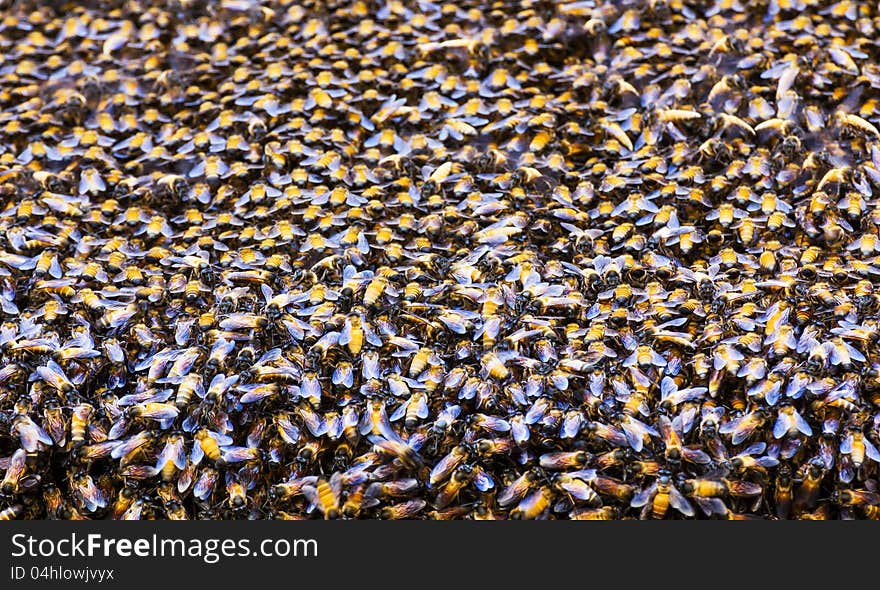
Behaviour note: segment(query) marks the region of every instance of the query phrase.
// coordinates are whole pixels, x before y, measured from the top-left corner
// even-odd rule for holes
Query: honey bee
[[[793,510],[799,514],[807,510],[812,510],[816,505],[820,491],[821,482],[824,478],[826,472],[823,464],[815,458],[802,468],[801,479],[801,484],[796,488],[793,506]]]
[[[23,449],[18,449],[11,456],[3,479],[0,483],[0,492],[11,497],[18,491],[21,479],[26,470],[27,452]]]
[[[341,481],[341,475],[337,472],[332,475],[329,481],[322,478],[319,478],[315,486],[307,485],[302,488],[303,493],[324,516],[327,520],[339,518],[341,514],[340,507],[342,486]]]
[[[655,519],[664,519],[670,506],[685,516],[694,516],[695,512],[691,504],[672,483],[671,475],[668,471],[662,470],[653,484],[636,494],[632,499],[631,504],[633,508],[643,508],[641,514],[643,519],[649,516]]]
[[[72,447],[81,446],[85,441],[86,433],[91,417],[94,412],[94,408],[90,405],[86,404],[79,404],[73,410],[71,419],[70,430],[71,435],[70,440]]]
[[[549,509],[553,495],[551,490],[546,487],[542,487],[533,491],[523,498],[515,508],[510,512],[509,517],[514,520],[532,520],[541,518]]]
[[[530,3],[526,7],[338,2],[314,14],[296,3],[228,1],[197,15],[191,0],[139,9],[138,3],[71,3],[67,11],[3,2],[2,70],[0,132],[0,432],[4,518],[231,519],[276,518],[588,519],[673,518],[880,519],[877,500],[880,373],[877,281],[880,274],[880,101],[874,96],[873,9],[854,3],[772,1],[766,10],[728,1],[701,11],[681,1]]]
[[[860,470],[865,463],[866,458],[880,464],[880,453],[872,442],[858,428],[852,427],[840,443],[840,453],[849,456],[855,470]]]
[[[156,472],[160,474],[163,481],[168,482],[172,481],[178,471],[184,470],[187,465],[185,444],[182,434],[170,434],[165,441],[165,445],[159,455],[155,468]]]

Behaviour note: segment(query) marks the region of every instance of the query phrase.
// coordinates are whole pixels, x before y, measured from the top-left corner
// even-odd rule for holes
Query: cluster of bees
[[[0,27],[0,519],[464,518],[483,519],[752,518],[879,519],[880,353],[878,341],[880,222],[880,74],[876,6],[844,0],[691,1],[687,0],[460,2],[126,0],[95,3],[17,2],[5,9]]]

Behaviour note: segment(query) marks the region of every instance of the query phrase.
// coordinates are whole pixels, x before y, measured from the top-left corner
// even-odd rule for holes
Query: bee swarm
[[[877,6],[845,0],[491,2],[109,0],[105,2],[1,2],[0,40],[0,519],[472,518],[477,519],[767,518],[880,519],[880,350],[878,344],[880,254],[880,77]]]

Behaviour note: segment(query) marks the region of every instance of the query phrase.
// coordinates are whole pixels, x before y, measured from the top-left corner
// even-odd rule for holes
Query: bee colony
[[[880,353],[878,349],[880,188],[880,15],[875,4],[808,0],[431,2],[131,0],[99,2],[3,2],[0,24],[0,460],[1,519],[219,519],[328,518],[545,519],[702,518],[879,519]]]

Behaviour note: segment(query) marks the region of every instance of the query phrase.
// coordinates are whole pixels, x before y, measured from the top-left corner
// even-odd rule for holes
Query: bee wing
[[[170,462],[181,470],[186,467],[186,462],[185,447],[181,438],[177,440],[168,441],[160,454],[155,467],[156,471],[160,471]]]
[[[711,463],[711,459],[708,454],[703,451],[702,450],[688,447],[682,447],[682,453],[685,459],[692,463],[696,464],[705,465]]]
[[[704,513],[708,516],[714,515],[724,516],[728,514],[728,509],[722,500],[718,498],[714,498],[694,497],[694,500]]]
[[[329,419],[325,418],[327,426],[326,433],[329,436],[333,439],[339,438],[342,434],[344,429],[342,419],[337,415]]]
[[[199,465],[204,457],[204,452],[200,444],[196,443],[193,445],[190,457],[191,460],[194,465]]]
[[[311,410],[301,410],[299,413],[304,423],[311,434],[316,437],[320,437],[325,433],[327,428],[326,421],[317,413]]]
[[[880,464],[880,453],[876,447],[868,440],[864,437],[863,442],[865,449],[865,453],[867,457]]]
[[[126,432],[128,428],[129,424],[128,420],[123,416],[121,416],[112,424],[107,436],[110,439],[116,439]]]
[[[628,417],[629,418],[621,422],[621,427],[623,428],[627,441],[636,452],[640,452],[644,445],[644,434],[652,434],[655,436],[659,436],[655,430],[632,418]]]
[[[695,513],[693,507],[690,503],[675,487],[671,487],[669,495],[670,505],[681,513],[687,516],[694,516]]]
[[[664,376],[662,380],[660,385],[661,395],[661,401],[665,401],[679,389],[672,378],[668,376]]]
[[[761,457],[756,460],[756,462],[759,466],[767,468],[777,466],[779,463],[778,459],[768,456],[764,456],[766,457]]]
[[[342,345],[346,345],[352,341],[352,331],[353,327],[350,318],[346,318],[342,331],[340,333],[338,340],[338,344]]]
[[[518,445],[522,445],[528,441],[530,437],[530,430],[523,420],[510,420],[511,429],[511,433],[514,440]]]
[[[585,501],[589,500],[595,496],[595,491],[584,481],[580,479],[573,479],[560,483],[560,487],[573,497],[579,500]]]
[[[497,498],[498,505],[502,508],[505,508],[518,500],[524,494],[527,489],[527,484],[520,479],[515,481],[501,491]]]
[[[58,256],[53,256],[53,257],[50,263],[49,274],[56,279],[60,279],[63,275],[63,270],[58,260]]]
[[[775,406],[780,398],[780,393],[782,385],[782,381],[777,381],[772,384],[770,389],[765,393],[765,401],[771,406]]]
[[[496,432],[508,432],[511,428],[509,422],[503,419],[495,417],[490,417],[486,416],[484,422],[484,424],[487,428]]]
[[[427,402],[427,397],[424,395],[420,395],[417,401],[417,406],[416,413],[417,417],[423,419],[427,419],[429,415],[429,408]]]
[[[651,361],[653,365],[661,368],[666,367],[667,361],[662,355],[655,351],[651,350]]]
[[[430,181],[438,183],[443,182],[449,175],[452,169],[452,161],[447,161],[434,170],[430,175],[428,179]]]
[[[329,484],[336,498],[339,498],[342,492],[343,483],[342,474],[341,472],[336,472],[330,477]]]
[[[180,410],[173,405],[165,403],[154,402],[150,402],[142,406],[144,409],[141,415],[145,417],[152,418],[156,420],[171,420],[177,417]]]
[[[216,476],[210,471],[203,471],[198,478],[193,489],[193,493],[195,497],[203,501],[209,497],[213,490],[216,480]]]
[[[24,449],[28,452],[36,452],[39,448],[39,443],[41,442],[49,446],[53,445],[53,441],[48,434],[28,417],[25,417],[18,423],[17,428],[20,441]]]
[[[111,452],[111,458],[118,459],[125,456],[132,450],[143,443],[143,439],[139,434],[121,442]]]
[[[303,396],[320,402],[322,392],[320,382],[317,376],[309,376],[307,377],[303,377],[301,385],[301,389]]]
[[[538,398],[527,411],[524,418],[524,422],[529,425],[535,424],[537,422],[542,418],[549,408],[549,405],[546,398]]]
[[[232,446],[222,448],[222,454],[223,458],[226,463],[234,463],[251,460],[253,457],[252,450],[248,447]]]
[[[792,421],[790,415],[780,412],[773,426],[773,432],[774,438],[779,439],[783,437],[789,430],[792,424]]]
[[[409,405],[410,401],[403,401],[398,407],[392,414],[390,417],[390,421],[394,422],[404,417],[406,413],[408,405]]]
[[[343,412],[342,424],[344,428],[354,427],[358,425],[358,416],[356,411],[352,406],[347,406]]]
[[[290,421],[288,416],[285,415],[276,419],[276,424],[278,427],[279,434],[283,440],[289,444],[296,444],[300,437],[300,432],[298,427]]]
[[[209,430],[208,432],[209,434],[219,446],[223,447],[225,446],[229,446],[233,444],[233,438],[225,434],[220,433],[215,431]]]
[[[845,483],[850,483],[855,476],[855,471],[851,460],[849,456],[841,457],[839,471],[839,480]]]
[[[574,438],[580,430],[580,428],[583,420],[581,414],[576,412],[574,414],[568,415],[565,418],[560,433],[563,438]]]
[[[266,303],[268,303],[272,300],[273,296],[272,290],[269,286],[265,284],[261,284],[260,289]]]
[[[735,445],[739,444],[745,440],[753,433],[755,429],[754,424],[750,425],[746,427],[740,428],[740,426],[744,424],[746,420],[744,420],[737,423],[736,428],[733,432],[733,436],[731,438],[731,442]]]
[[[677,435],[676,434],[672,421],[665,415],[661,414],[658,418],[657,423],[660,433],[664,440],[666,440]]]
[[[372,422],[369,411],[364,411],[364,412],[360,419],[358,426],[358,430],[361,435],[366,435],[370,433],[372,429]]]
[[[849,454],[852,452],[853,444],[853,435],[849,433],[843,440],[840,445],[840,452],[844,454]]]
[[[477,469],[474,476],[474,484],[477,489],[482,492],[487,492],[495,487],[495,483],[492,477],[482,469]]]
[[[645,506],[653,498],[656,493],[657,488],[657,484],[655,483],[649,487],[639,491],[631,500],[630,506],[634,508],[639,508]]]
[[[688,401],[694,401],[703,397],[708,391],[708,387],[692,387],[677,391],[679,392],[676,399],[679,404]]]
[[[429,475],[429,485],[433,486],[446,479],[453,467],[457,464],[459,457],[454,453],[450,452],[441,459],[432,469]]]
[[[756,497],[762,494],[762,485],[753,482],[739,481],[727,481],[726,483],[730,493],[732,496],[741,497]]]
[[[841,341],[842,346],[846,349],[851,359],[860,362],[866,362],[866,358],[859,350],[852,346],[848,343]]]
[[[589,377],[589,388],[591,393],[596,397],[600,397],[604,389],[605,381],[605,371],[600,371],[595,373],[591,373]]]
[[[241,404],[253,403],[274,395],[277,391],[277,385],[273,384],[248,384],[237,387],[236,390],[240,392],[245,392],[239,400]]]
[[[693,427],[696,416],[697,407],[688,407],[673,419],[672,423],[675,430],[684,434],[688,434]]]
[[[763,452],[767,448],[767,444],[764,442],[756,442],[751,445],[744,450],[742,454],[747,455],[755,455]]]
[[[794,424],[798,431],[807,436],[812,436],[812,429],[800,413],[794,410],[793,415]]]
[[[302,493],[311,503],[309,510],[310,511],[312,510],[320,504],[320,500],[318,495],[317,490],[314,486],[310,485],[306,485],[302,487]]]
[[[107,502],[106,498],[99,488],[89,479],[88,484],[79,487],[78,489],[81,495],[86,511],[93,512],[98,509],[106,506]]]

